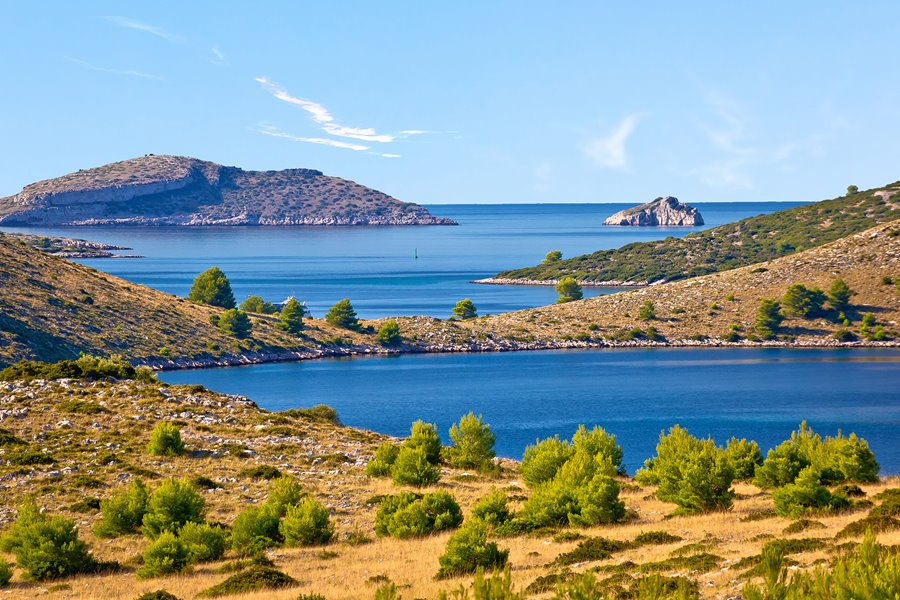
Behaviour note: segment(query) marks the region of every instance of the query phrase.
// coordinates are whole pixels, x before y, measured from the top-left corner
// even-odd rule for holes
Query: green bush
[[[734,495],[731,485],[734,478],[734,470],[724,450],[717,447],[711,439],[702,440],[690,435],[687,430],[675,425],[667,433],[661,433],[656,455],[647,465],[658,485],[657,496],[660,500],[673,502],[679,506],[677,512],[685,514],[730,508]]]
[[[836,278],[832,284],[827,294],[827,301],[831,308],[837,311],[846,311],[850,306],[850,300],[854,293],[841,278]]]
[[[794,482],[777,489],[773,493],[776,514],[783,516],[795,518],[810,513],[828,512],[849,506],[849,502],[846,498],[832,495],[827,488],[820,483],[821,473],[812,466],[808,466],[801,471]]]
[[[823,306],[826,300],[826,295],[820,289],[816,288],[811,289],[801,284],[794,284],[789,286],[781,301],[781,306],[784,313],[789,316],[801,317],[805,318],[819,316],[822,312]]]
[[[326,322],[336,327],[352,330],[359,330],[360,324],[357,315],[349,299],[346,298],[339,301],[329,309],[325,316]]]
[[[466,298],[457,302],[452,311],[453,316],[459,319],[465,320],[475,318],[477,317],[477,308],[469,298]]]
[[[308,499],[299,505],[288,507],[287,512],[281,522],[279,530],[286,546],[304,546],[326,544],[331,540],[334,534],[334,529],[330,521],[329,512],[324,505],[314,499]]]
[[[582,299],[583,295],[583,290],[576,280],[570,276],[566,276],[559,279],[555,289],[559,295],[559,297],[556,302],[558,304]]]
[[[784,319],[779,303],[773,299],[763,299],[758,309],[756,318],[754,324],[754,330],[761,339],[766,340],[773,339]]]
[[[251,313],[271,315],[277,313],[278,311],[277,307],[272,303],[264,300],[261,296],[255,295],[249,295],[238,307],[241,311]]]
[[[183,571],[189,565],[189,560],[187,548],[175,534],[169,531],[163,531],[147,548],[143,554],[143,565],[137,572],[138,578],[149,578],[167,575]]]
[[[437,492],[423,496],[408,492],[383,498],[376,513],[375,528],[377,535],[401,538],[419,537],[434,532],[457,527],[462,521],[462,514],[459,506],[448,492]]]
[[[267,498],[265,504],[271,507],[279,517],[283,517],[289,508],[300,504],[306,495],[299,482],[294,478],[290,476],[282,476],[269,482]]]
[[[243,339],[248,337],[252,330],[252,324],[247,313],[233,308],[224,311],[219,317],[217,324],[218,329],[227,335],[231,335],[239,339]]]
[[[165,590],[162,589],[151,592],[147,592],[139,596],[134,600],[180,600],[177,596]]]
[[[152,539],[157,537],[165,531],[178,533],[182,526],[189,522],[199,523],[203,522],[205,511],[205,501],[188,479],[170,479],[165,481],[154,491],[150,497],[146,513],[143,518],[143,534]]]
[[[181,438],[180,429],[173,423],[165,421],[160,421],[154,428],[151,433],[150,441],[147,447],[147,452],[152,455],[157,456],[170,456],[183,455],[185,452],[185,447]]]
[[[491,526],[499,526],[511,520],[512,514],[508,506],[508,497],[502,490],[494,490],[478,501],[472,508],[472,517],[482,521]]]
[[[615,435],[607,433],[603,428],[596,426],[589,431],[584,425],[580,425],[572,439],[572,444],[576,455],[581,452],[593,457],[604,457],[609,460],[619,475],[625,475],[625,470],[623,465],[624,455],[623,450],[617,443]]]
[[[638,315],[638,319],[644,321],[650,321],[655,319],[656,317],[655,307],[653,302],[647,299],[639,308]]]
[[[495,542],[488,542],[487,537],[487,524],[474,520],[467,523],[451,536],[446,547],[444,554],[439,557],[440,568],[437,575],[439,578],[448,577],[475,572],[479,568],[496,569],[504,566],[508,559],[508,550],[500,550]]]
[[[450,435],[453,445],[447,449],[447,462],[452,466],[458,468],[473,468],[485,470],[490,468],[495,455],[494,446],[496,437],[492,432],[490,426],[484,423],[481,415],[476,416],[471,412],[461,418],[458,424],[454,424],[450,430]]]
[[[389,442],[384,442],[376,449],[374,457],[366,466],[366,474],[375,477],[383,477],[390,476],[394,464],[400,451],[400,447]]]
[[[134,478],[127,490],[100,502],[101,519],[94,527],[94,533],[100,537],[113,537],[135,533],[140,529],[149,504],[149,493],[146,486],[141,479]]]
[[[188,522],[181,529],[178,536],[187,551],[189,563],[207,562],[221,559],[224,555],[226,548],[226,533],[221,527],[203,523]]]
[[[412,424],[410,436],[405,440],[403,445],[405,448],[418,449],[422,449],[429,463],[436,465],[440,463],[442,444],[435,425],[418,420]]]
[[[40,379],[56,380],[65,378],[76,379],[99,380],[108,378],[136,380],[148,383],[157,382],[156,378],[152,370],[147,367],[134,367],[120,355],[112,355],[106,358],[83,354],[76,360],[66,360],[53,363],[23,361],[0,371],[0,381],[10,381]]]
[[[524,481],[529,487],[533,488],[543,482],[551,480],[562,465],[571,458],[574,453],[574,447],[567,441],[561,441],[558,435],[535,443],[526,447],[520,468]]]
[[[229,309],[234,309],[235,301],[229,280],[218,267],[213,267],[198,275],[195,279],[188,295],[188,299],[194,302]]]
[[[231,576],[224,581],[202,591],[197,597],[215,597],[242,594],[264,590],[272,590],[283,589],[300,585],[295,579],[274,568],[265,566],[255,566]]]
[[[388,320],[382,324],[377,333],[377,338],[380,344],[390,347],[398,345],[401,343],[402,339],[399,326],[396,320]]]
[[[400,450],[391,471],[394,483],[398,485],[426,486],[436,483],[440,478],[440,471],[427,459],[426,449],[405,447]]]
[[[13,573],[12,567],[10,565],[4,558],[0,558],[0,588],[3,588],[7,586],[12,577]]]
[[[16,563],[28,578],[41,581],[92,571],[96,569],[97,564],[90,555],[86,544],[78,538],[75,522],[61,516],[51,517],[41,513],[33,501],[28,501],[20,507],[16,522],[0,539],[0,550],[13,553],[16,558]]]
[[[276,509],[268,505],[263,505],[258,507],[248,507],[237,515],[232,525],[231,534],[231,540],[232,548],[243,555],[252,555],[267,548],[277,545],[282,539],[279,529],[280,521],[280,515]]]
[[[734,470],[734,479],[742,481],[747,481],[754,477],[756,467],[762,464],[762,455],[759,445],[754,441],[733,437],[727,441],[725,449],[725,455]]]
[[[277,327],[293,335],[298,335],[303,329],[303,317],[305,313],[304,307],[294,298],[289,298],[281,310]]]
[[[241,470],[238,474],[239,477],[257,479],[273,480],[283,477],[282,472],[276,468],[269,465],[256,465],[258,466],[249,467]]]

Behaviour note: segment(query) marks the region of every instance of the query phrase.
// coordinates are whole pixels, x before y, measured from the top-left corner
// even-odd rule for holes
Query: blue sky
[[[900,46],[897,42],[899,2],[638,2],[530,2],[526,1],[382,2],[43,2],[6,0],[0,7],[0,62],[4,83],[0,99],[0,196],[14,193],[29,182],[147,153],[188,155],[249,169],[315,168],[380,189],[403,200],[425,203],[538,202],[643,202],[660,195],[675,195],[685,201],[813,200],[840,195],[849,183],[872,188],[900,179]]]

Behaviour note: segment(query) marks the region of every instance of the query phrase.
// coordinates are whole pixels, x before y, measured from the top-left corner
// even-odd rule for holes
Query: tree
[[[841,278],[836,278],[832,284],[827,294],[827,300],[829,304],[834,310],[843,311],[848,308],[850,299],[855,293]]]
[[[239,309],[245,312],[260,314],[274,314],[279,311],[273,303],[265,301],[261,296],[255,295],[250,295],[240,304]]]
[[[471,412],[461,418],[458,424],[454,424],[450,430],[450,435],[453,445],[447,451],[449,465],[458,468],[469,468],[488,469],[492,464],[491,462],[495,455],[494,446],[496,437],[492,432],[490,426],[484,423],[481,415],[476,416]]]
[[[556,303],[563,303],[581,299],[583,296],[582,288],[573,277],[567,276],[560,279],[555,288],[560,297],[557,299]]]
[[[187,298],[193,302],[231,309],[236,306],[234,296],[227,276],[216,266],[198,275],[195,279]]]
[[[388,320],[380,327],[377,334],[377,338],[380,343],[385,346],[397,346],[401,341],[400,329],[396,320]]]
[[[217,326],[222,332],[233,336],[239,339],[245,338],[249,336],[252,329],[252,324],[248,316],[245,312],[233,308],[227,310],[220,315]]]
[[[460,319],[469,319],[477,317],[477,308],[469,298],[465,298],[457,303],[453,309],[452,312],[454,316]]]
[[[656,319],[655,307],[652,301],[647,300],[640,306],[638,314],[638,319],[645,321],[650,321]]]
[[[758,309],[756,320],[754,325],[754,329],[761,338],[766,340],[773,339],[785,316],[781,313],[779,303],[773,299],[764,299]]]
[[[326,322],[336,327],[353,330],[359,329],[360,323],[349,299],[346,298],[339,301],[329,309],[325,317]]]
[[[277,327],[291,334],[298,335],[303,328],[303,323],[304,307],[294,298],[289,298],[282,309]]]
[[[850,195],[858,193],[858,186],[854,185],[849,185],[847,188],[847,195]]]
[[[562,257],[562,252],[558,250],[554,250],[549,252],[548,252],[543,260],[543,264],[547,264],[559,261]]]
[[[783,311],[786,315],[800,317],[812,317],[817,315],[822,311],[822,307],[826,299],[825,294],[817,288],[808,288],[801,284],[790,285],[782,299],[781,304]]]

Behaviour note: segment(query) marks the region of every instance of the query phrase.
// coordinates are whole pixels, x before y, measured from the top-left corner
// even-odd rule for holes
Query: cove
[[[324,403],[335,408],[344,424],[398,436],[406,435],[413,419],[436,423],[446,444],[450,425],[469,410],[482,414],[497,436],[497,455],[520,458],[526,445],[550,435],[571,436],[579,424],[599,425],[618,436],[630,474],[653,454],[660,431],[678,422],[697,436],[711,436],[721,445],[732,435],[757,440],[764,452],[784,439],[805,419],[821,435],[854,432],[868,440],[885,474],[900,474],[900,350],[896,349],[615,349],[472,354],[401,355],[390,357],[346,358],[160,373],[160,378],[170,384],[202,384],[215,391],[246,395],[266,409],[275,411]]]

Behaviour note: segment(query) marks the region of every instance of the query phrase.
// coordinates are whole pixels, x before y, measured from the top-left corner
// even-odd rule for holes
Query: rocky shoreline
[[[484,279],[469,281],[474,284],[495,285],[541,286],[554,286],[558,284],[559,279],[551,279],[543,280],[490,277]],[[578,283],[583,287],[626,287],[630,288],[643,287],[650,285],[656,285],[664,281],[653,282],[607,281],[596,282],[592,281],[579,281]]]

